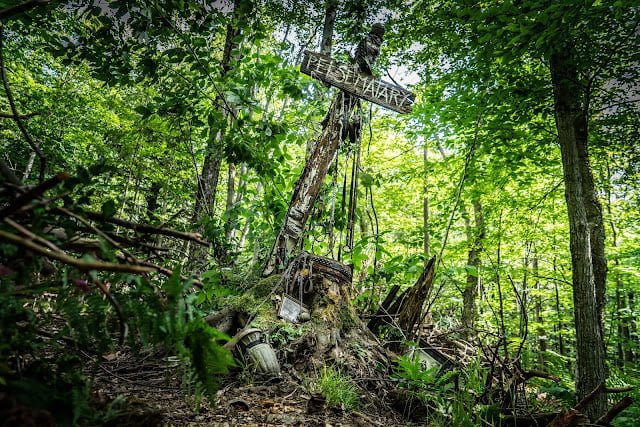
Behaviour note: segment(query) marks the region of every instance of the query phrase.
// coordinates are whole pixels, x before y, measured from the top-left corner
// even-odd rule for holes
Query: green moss
[[[282,275],[281,274],[277,274],[259,280],[250,290],[256,297],[261,298],[268,296],[275,288],[279,283],[281,279]]]
[[[340,329],[343,331],[346,331],[356,326],[357,324],[357,320],[353,311],[349,305],[344,304],[340,306],[339,313],[341,325]]]

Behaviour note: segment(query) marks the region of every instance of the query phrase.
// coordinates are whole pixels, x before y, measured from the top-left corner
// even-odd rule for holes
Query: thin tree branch
[[[86,216],[91,219],[98,221],[106,222],[118,225],[141,233],[150,234],[159,234],[186,240],[192,241],[204,246],[210,246],[210,243],[202,239],[202,236],[198,233],[192,233],[182,232],[170,229],[154,226],[147,224],[140,224],[113,217],[106,217],[100,213],[94,212],[85,212]]]
[[[109,290],[105,285],[105,284],[98,280],[94,280],[93,282],[100,290],[106,297],[114,309],[118,318],[120,326],[120,332],[118,344],[122,346],[128,334],[129,329],[127,324],[121,307],[119,303]]]
[[[59,253],[40,246],[29,240],[26,240],[14,234],[0,230],[0,239],[8,241],[13,244],[33,251],[48,258],[53,259],[74,267],[82,271],[98,270],[138,274],[147,273],[157,271],[152,267],[123,264],[117,264],[98,261],[84,261],[80,259],[74,258],[63,253]]]
[[[138,264],[137,260],[134,256],[108,235],[96,227],[91,224],[88,220],[62,207],[57,207],[56,210],[77,220],[87,227],[92,231],[98,235],[102,237],[110,244],[115,248],[121,250],[127,257],[128,261],[133,263]]]
[[[606,414],[599,418],[596,422],[596,425],[609,426],[611,421],[621,413],[621,412],[632,404],[633,404],[634,400],[631,396],[627,396],[611,408]]]
[[[0,25],[0,74],[13,117],[14,120],[27,142],[36,153],[40,159],[40,181],[43,181],[46,168],[46,158],[44,154],[37,143],[30,134],[24,125],[17,110],[16,104],[8,82],[4,60],[3,46],[4,34],[4,27]]]
[[[61,182],[69,178],[69,174],[62,172],[43,182],[41,184],[30,189],[18,197],[10,204],[1,210],[0,211],[0,217],[6,217],[17,211],[29,202],[42,196],[44,192],[52,188]]]
[[[137,264],[143,266],[153,268],[157,272],[167,277],[171,277],[174,273],[173,270],[161,266],[147,261],[143,261],[137,260]],[[199,280],[193,278],[192,283],[193,285],[200,289],[204,289],[204,284]],[[186,276],[180,275],[181,280],[187,281],[188,279]],[[124,257],[120,257],[121,259]]]
[[[15,119],[21,120],[25,120],[35,116],[40,115],[40,113],[39,112],[35,112],[27,114],[23,114],[16,116],[10,113],[6,113],[0,112],[0,118],[12,119],[17,120]]]
[[[9,218],[4,218],[4,222],[6,223],[24,235],[32,240],[36,241],[54,251],[63,254],[65,253],[53,243],[47,240],[42,237],[35,234],[21,225],[17,223]]]

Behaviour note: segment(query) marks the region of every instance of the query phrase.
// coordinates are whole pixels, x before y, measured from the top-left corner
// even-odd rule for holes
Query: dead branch
[[[24,206],[19,209],[15,214],[22,214],[31,211],[40,207],[45,207],[51,204],[57,200],[63,199],[71,193],[70,191],[66,191],[59,194],[54,197],[48,199],[46,198],[42,198],[35,202]]]
[[[623,387],[607,387],[604,389],[604,393],[612,394],[615,393],[624,393],[633,391],[635,389],[631,386],[627,386]]]
[[[571,427],[576,426],[578,422],[588,421],[586,417],[575,409],[569,409],[568,411],[562,412],[555,417],[546,427]]]
[[[0,20],[13,17],[17,15],[28,11],[34,8],[48,4],[51,0],[29,0],[22,3],[0,10]]]
[[[633,404],[634,400],[631,396],[626,396],[609,410],[606,414],[599,418],[596,422],[596,424],[604,426],[609,426],[611,421],[621,413],[621,412],[632,404]]]
[[[534,370],[530,370],[528,371],[522,371],[522,377],[525,381],[535,377],[540,378],[548,379],[553,381],[556,382],[556,383],[560,381],[560,378],[549,373],[542,371]]]
[[[69,178],[71,176],[65,172],[61,172],[38,185],[30,189],[19,196],[11,203],[0,211],[0,217],[6,217],[14,213],[33,200],[42,196],[44,192],[52,188],[61,182]]]
[[[0,238],[9,241],[15,245],[20,246],[33,251],[45,257],[56,260],[63,263],[74,267],[82,271],[97,270],[138,274],[153,272],[157,270],[148,266],[144,266],[121,264],[117,264],[98,261],[85,261],[69,256],[65,254],[49,250],[46,248],[38,245],[31,241],[10,233],[0,230]]]
[[[147,261],[136,260],[136,264],[139,265],[151,268],[155,271],[167,277],[170,277],[174,274],[173,270],[167,268]],[[200,289],[204,289],[204,284],[200,280],[194,279],[192,281],[193,285]],[[180,278],[185,281],[189,279],[185,276],[180,274]],[[125,257],[119,256],[122,260]]]
[[[181,232],[176,230],[144,224],[136,223],[118,218],[112,217],[106,217],[100,213],[96,212],[85,212],[86,216],[91,219],[97,221],[111,223],[133,230],[133,231],[148,234],[158,234],[173,237],[184,240],[189,240],[204,246],[210,246],[210,243],[202,239],[202,236],[198,233]]]
[[[128,326],[125,319],[122,309],[119,303],[106,286],[102,282],[98,280],[94,280],[93,282],[100,290],[105,296],[114,309],[118,318],[120,326],[119,345],[122,346],[128,334]]]
[[[62,207],[57,207],[56,210],[77,220],[87,227],[96,234],[102,237],[110,244],[115,248],[123,252],[127,257],[129,261],[135,264],[138,264],[137,259],[129,252],[125,249],[108,235],[96,227],[92,225],[89,221],[74,213]]]
[[[32,240],[34,240],[54,251],[60,253],[65,253],[53,243],[35,234],[21,225],[17,223],[9,218],[4,218],[4,222],[11,226],[18,231],[24,235]]]
[[[547,427],[567,427],[574,426],[585,418],[580,412],[602,393],[620,393],[632,391],[634,387],[625,387],[607,388],[604,382],[587,395],[573,408],[559,414]],[[633,399],[629,400],[625,398],[611,409],[602,417],[595,424],[609,425],[607,424],[624,409],[633,403]],[[600,422],[604,419],[605,423]]]

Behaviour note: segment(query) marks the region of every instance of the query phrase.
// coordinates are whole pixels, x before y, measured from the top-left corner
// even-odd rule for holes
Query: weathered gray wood
[[[360,71],[358,66],[339,62],[329,56],[305,50],[300,71],[317,79],[339,88],[349,93],[400,113],[410,113],[415,99],[415,95],[403,88],[383,81]]]

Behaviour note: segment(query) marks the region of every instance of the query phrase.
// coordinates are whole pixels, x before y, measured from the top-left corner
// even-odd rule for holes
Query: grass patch
[[[356,409],[359,404],[359,400],[357,388],[350,378],[342,374],[333,368],[324,366],[318,381],[318,388],[320,392],[325,398],[328,405],[334,407],[339,407],[346,411],[350,411]]]

